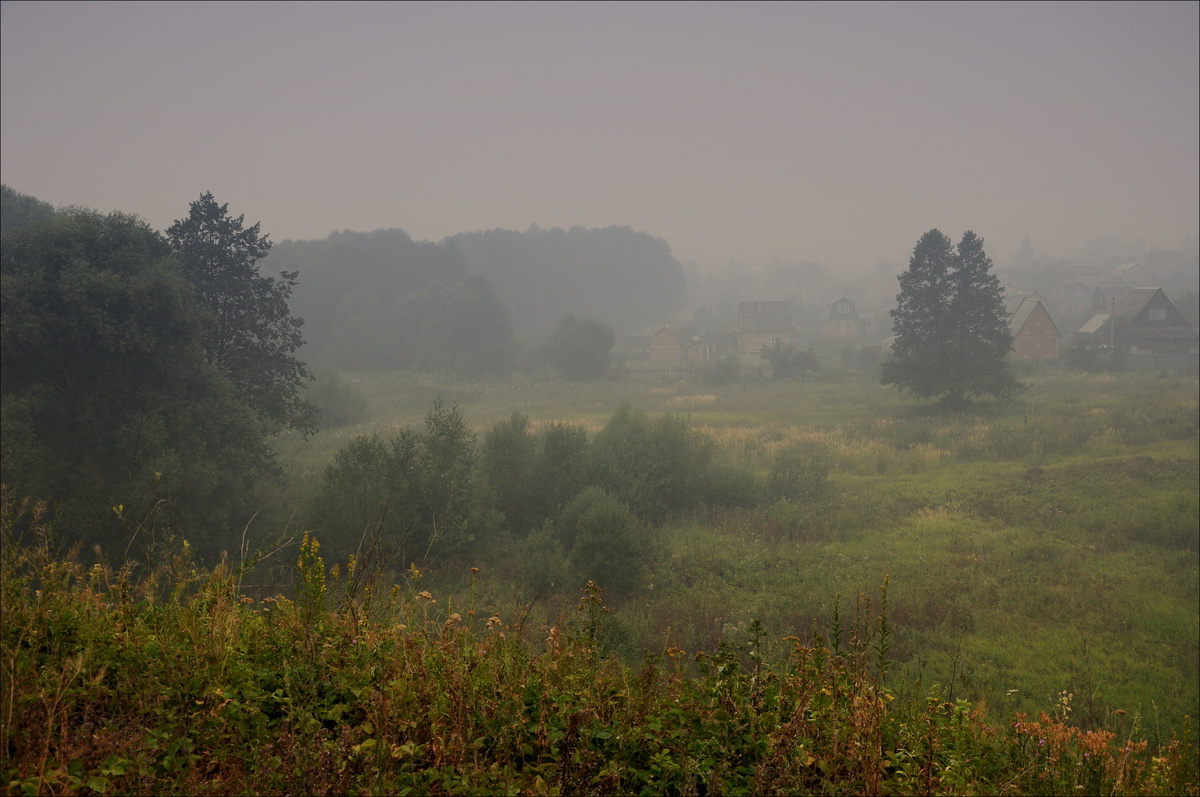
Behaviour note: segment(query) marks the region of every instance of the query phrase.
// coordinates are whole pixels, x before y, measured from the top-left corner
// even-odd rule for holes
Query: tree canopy
[[[246,487],[270,467],[270,459],[253,416],[226,375],[204,356],[204,317],[191,286],[163,237],[134,216],[75,211],[35,225],[6,232],[0,242],[2,350],[3,480],[19,493],[57,502],[66,525],[86,540],[120,547],[163,522],[190,533],[224,525]]]
[[[53,206],[32,196],[20,193],[6,185],[0,185],[0,233],[26,226],[53,218],[56,212]]]
[[[345,308],[361,303],[362,293],[367,292],[383,306],[390,307],[397,299],[417,293],[436,282],[446,285],[456,285],[468,276],[466,261],[452,244],[415,241],[403,230],[393,228],[365,232],[339,231],[319,240],[286,240],[274,245],[265,263],[269,268],[299,272],[292,303],[296,313],[304,318],[306,342],[314,357],[319,356],[341,363],[341,355],[327,350],[330,340],[344,331],[348,321]]]
[[[264,422],[307,432],[315,431],[319,414],[313,406],[301,397],[300,390],[312,376],[294,353],[304,342],[300,331],[303,322],[291,314],[289,299],[297,277],[296,272],[281,272],[277,278],[260,274],[257,264],[272,248],[267,236],[260,234],[260,225],[244,226],[244,215],[230,216],[227,204],[218,204],[210,191],[191,203],[189,215],[167,228],[167,236],[207,314],[204,326],[204,347],[208,361],[228,375],[242,399]]]
[[[592,318],[578,318],[572,314],[568,314],[561,319],[557,328],[544,342],[543,353],[548,363],[572,381],[594,381],[603,377],[607,370],[611,352],[616,340],[613,329],[602,321]]]
[[[516,352],[507,308],[497,299],[490,283],[484,277],[472,276],[449,287],[435,280],[414,293],[390,297],[369,283],[360,284],[338,307],[335,331],[322,349],[324,358],[336,362],[340,367],[365,371],[406,369],[476,378],[508,375],[515,365]]]
[[[922,236],[916,244],[908,269],[899,276],[901,289],[897,308],[891,311],[895,335],[891,358],[883,364],[881,383],[894,385],[922,398],[936,398],[949,407],[963,404],[970,397],[983,395],[1006,396],[1020,388],[1008,366],[1007,359],[1012,343],[1000,283],[992,271],[992,262],[983,250],[983,241],[971,231],[965,232],[956,250],[948,237],[934,228]]]
[[[772,379],[779,380],[801,380],[813,377],[820,371],[819,359],[811,347],[806,350],[801,350],[795,347],[783,345],[781,341],[776,341],[773,347],[765,347],[760,351],[760,356],[772,365]]]
[[[515,335],[528,343],[544,339],[565,313],[604,319],[622,333],[634,332],[659,322],[684,306],[686,299],[686,278],[667,241],[627,227],[547,229],[534,226],[523,232],[499,229],[459,234],[447,239],[463,254],[471,271],[488,277],[495,284],[498,296],[512,311]]]
[[[315,429],[317,412],[298,392],[309,379],[306,367],[292,354],[303,341],[287,303],[296,275],[262,276],[256,265],[271,245],[256,225],[248,227],[206,192],[164,236],[132,215],[75,209],[48,210],[49,205],[5,190],[5,214],[10,223],[0,242],[2,355],[3,479],[18,495],[52,501],[77,542],[98,543],[119,555],[139,540],[153,547],[157,529],[170,529],[214,551],[251,516],[258,484],[278,471],[266,437],[281,428]],[[9,199],[33,214],[12,215]]]

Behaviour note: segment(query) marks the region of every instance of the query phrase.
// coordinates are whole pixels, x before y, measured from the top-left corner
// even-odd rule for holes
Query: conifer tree
[[[921,237],[915,246],[908,270],[901,274],[897,308],[891,312],[896,336],[891,359],[883,364],[882,383],[895,385],[922,398],[936,398],[945,406],[960,406],[970,397],[982,395],[1007,396],[1020,387],[1010,372],[1006,358],[1012,343],[999,282],[992,272],[992,262],[983,249],[983,240],[970,231],[965,233],[955,251],[949,238],[934,228]]]

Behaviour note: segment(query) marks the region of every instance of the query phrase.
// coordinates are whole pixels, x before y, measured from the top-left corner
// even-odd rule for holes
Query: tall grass
[[[1191,738],[1173,739],[1152,754],[1135,729],[1126,735],[1084,730],[1071,722],[1072,695],[1059,695],[1038,718],[991,726],[967,700],[895,691],[887,686],[893,636],[887,580],[876,598],[836,599],[824,621],[800,636],[774,640],[759,621],[733,625],[715,648],[688,651],[669,639],[632,666],[603,653],[611,617],[599,591],[590,584],[568,617],[551,626],[485,612],[432,595],[417,571],[390,587],[371,578],[356,581],[352,561],[327,569],[317,541],[307,537],[296,560],[294,592],[256,601],[240,593],[235,568],[193,569],[182,545],[151,573],[83,567],[74,556],[55,553],[53,525],[41,510],[5,501],[0,698],[0,769],[11,794],[342,794],[375,793],[688,794],[1195,793],[1199,782]]]

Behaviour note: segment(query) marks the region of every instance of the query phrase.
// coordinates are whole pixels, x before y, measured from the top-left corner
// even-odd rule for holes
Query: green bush
[[[649,541],[650,529],[638,520],[631,508],[604,490],[596,487],[589,487],[578,495],[563,511],[556,528],[558,538],[569,554],[576,580],[582,582],[591,581],[599,585],[610,595],[625,596],[635,587],[650,549]]]
[[[353,553],[367,535],[377,534],[381,542],[391,547],[401,563],[424,562],[436,546],[443,553],[460,552],[469,540],[468,520],[473,512],[475,453],[474,435],[469,431],[458,407],[436,400],[426,416],[424,435],[405,428],[387,442],[376,434],[356,436],[340,449],[325,472],[321,486],[311,504],[311,516],[317,527],[334,548]]]
[[[544,515],[540,510],[536,472],[537,440],[530,431],[528,417],[515,411],[508,420],[496,423],[484,436],[480,449],[479,464],[481,477],[490,489],[489,500],[504,517],[508,528],[521,536],[538,524]]]
[[[746,468],[733,465],[711,465],[706,471],[703,478],[703,498],[705,506],[716,507],[733,507],[750,508],[756,506],[760,503],[762,492],[762,484],[755,474]]]
[[[376,434],[356,436],[338,451],[325,471],[321,487],[311,503],[310,513],[311,521],[320,534],[336,551],[355,552],[363,538],[370,535],[402,551],[411,559],[419,545],[418,536],[423,525],[418,511],[421,488],[420,467],[418,461],[419,437],[405,428],[388,442]]]
[[[559,511],[587,484],[588,470],[588,439],[586,430],[580,426],[563,423],[551,423],[542,428],[534,473],[543,518],[548,517]]]
[[[592,442],[589,454],[591,482],[612,492],[614,496],[631,507],[638,516],[651,522],[660,522],[671,512],[704,505],[704,493],[715,452],[715,444],[708,438],[690,428],[686,420],[667,414],[652,420],[644,413],[635,411],[627,404],[623,404]]]
[[[519,543],[517,565],[518,581],[530,594],[536,596],[548,591],[561,590],[567,586],[569,563],[567,556],[552,524],[547,523],[543,527],[532,532]]]
[[[582,427],[558,423],[548,424],[537,437],[531,432],[528,417],[515,411],[508,420],[497,423],[484,437],[479,456],[480,475],[488,493],[485,500],[503,515],[505,526],[519,537],[538,527],[559,510],[586,485],[586,461],[588,442],[586,432]]]

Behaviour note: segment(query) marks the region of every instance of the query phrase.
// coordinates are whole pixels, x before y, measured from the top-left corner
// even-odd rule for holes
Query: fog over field
[[[12,794],[1200,794],[1200,289],[1200,2],[1167,3],[0,3],[0,780]]]
[[[261,225],[273,240],[323,238],[332,230],[401,227],[419,241],[479,230],[627,226],[666,240],[680,262],[716,267],[735,259],[751,269],[778,260],[818,262],[834,272],[905,263],[917,234],[932,227],[978,231],[998,264],[1010,262],[1027,235],[1039,252],[1070,256],[1098,235],[1168,249],[1193,249],[1198,229],[1198,7],[1197,3],[876,4],[174,3],[12,3],[2,4],[0,175],[5,185],[54,203],[133,212],[163,230],[205,189]]]

